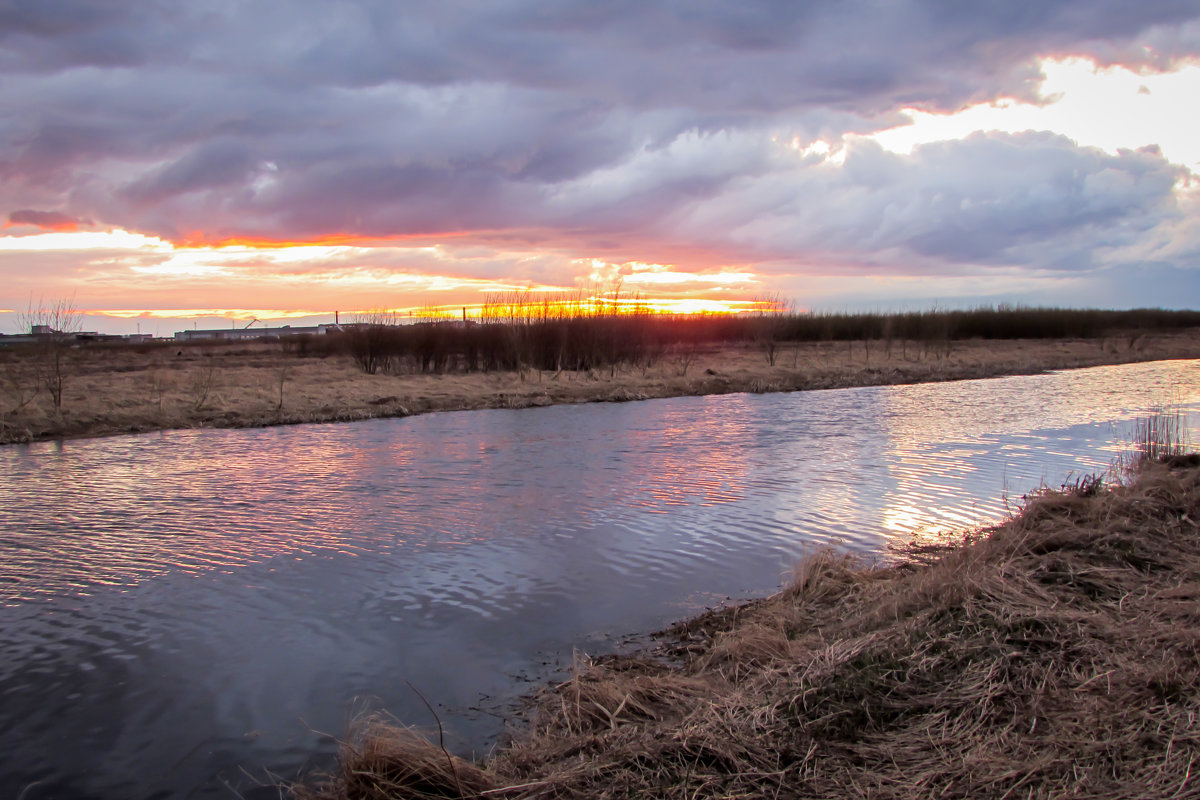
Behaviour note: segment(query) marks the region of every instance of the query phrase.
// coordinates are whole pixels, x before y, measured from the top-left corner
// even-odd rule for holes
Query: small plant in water
[[[1134,432],[1134,444],[1140,458],[1155,461],[1189,452],[1191,448],[1187,419],[1181,408],[1176,406],[1172,408],[1159,407],[1152,410],[1148,415],[1137,420]]]
[[[1114,460],[1112,472],[1117,475],[1124,474],[1129,477],[1144,463],[1162,461],[1171,457],[1185,455],[1195,449],[1190,436],[1187,416],[1180,406],[1155,406],[1145,415],[1140,417],[1134,422],[1133,437],[1128,450]]]

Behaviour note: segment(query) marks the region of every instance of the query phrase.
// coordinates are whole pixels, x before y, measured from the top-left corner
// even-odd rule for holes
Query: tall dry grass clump
[[[324,786],[297,789],[294,794],[301,799],[340,796],[377,800],[459,797],[476,797],[492,786],[490,776],[475,765],[449,754],[442,746],[433,743],[423,735],[383,717],[371,716],[358,723],[343,746],[340,771],[330,777]]]
[[[1188,416],[1180,405],[1162,405],[1154,407],[1134,421],[1131,440],[1128,449],[1114,460],[1110,472],[1119,480],[1134,480],[1140,471],[1147,466],[1184,456],[1196,451],[1191,439]],[[1085,479],[1093,482],[1093,487],[1098,485],[1099,477]]]
[[[1184,454],[1191,451],[1192,444],[1190,440],[1186,414],[1181,408],[1160,407],[1143,417],[1139,418],[1135,424],[1134,439],[1135,447],[1140,460],[1159,461]]]
[[[821,552],[803,562],[790,588],[765,600],[705,614],[666,631],[661,650],[641,656],[601,659],[541,695],[528,729],[471,776],[471,785],[443,777],[433,786],[425,777],[380,796],[361,789],[364,774],[396,775],[407,767],[374,761],[352,747],[343,754],[342,773],[322,788],[322,797],[689,798],[705,797],[1042,798],[1175,798],[1200,796],[1200,537],[1200,455],[1145,461],[1128,482],[1103,489],[1094,484],[1037,495],[1007,524],[970,534],[957,544],[913,548],[895,565],[875,567],[850,556]],[[437,762],[436,747],[427,745],[417,762]]]

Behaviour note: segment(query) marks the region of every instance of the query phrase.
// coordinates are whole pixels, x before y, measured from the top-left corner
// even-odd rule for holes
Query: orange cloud
[[[267,309],[215,308],[203,309],[112,309],[108,310],[94,309],[86,311],[90,315],[111,317],[123,319],[147,318],[154,319],[187,319],[197,317],[222,317],[230,319],[245,319],[249,318],[268,319],[288,319],[323,315],[330,313],[323,310]]]
[[[328,232],[301,238],[276,238],[245,236],[218,237],[196,229],[171,240],[178,248],[204,248],[215,249],[231,247],[241,247],[257,249],[283,249],[293,247],[332,246],[348,246],[365,247],[432,242],[470,237],[487,238],[488,231],[438,231],[382,236],[372,236],[350,233]]]

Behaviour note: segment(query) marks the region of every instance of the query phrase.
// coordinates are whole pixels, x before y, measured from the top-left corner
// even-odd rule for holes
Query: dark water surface
[[[1027,491],[1105,468],[1131,437],[1131,420],[1155,404],[1182,403],[1195,435],[1200,417],[1200,361],[1175,361],[983,381],[786,394],[681,398],[637,403],[446,413],[396,420],[237,431],[189,431],[0,448],[0,798],[276,797],[276,790],[255,785],[328,761],[351,715],[369,701],[423,727],[435,723],[408,681],[436,707],[453,747],[465,755],[489,746],[503,729],[497,716],[533,681],[570,662],[573,649],[611,651],[622,634],[648,631],[722,600],[772,592],[804,550],[824,544],[875,554],[908,537],[995,521]]]

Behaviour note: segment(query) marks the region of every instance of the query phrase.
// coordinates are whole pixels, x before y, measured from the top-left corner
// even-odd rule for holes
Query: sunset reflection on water
[[[1079,473],[1104,469],[1130,436],[1119,425],[1166,398],[1185,405],[1199,403],[1196,362],[1104,368],[1037,377],[756,397],[746,395],[528,412],[474,412],[350,425],[320,425],[250,431],[178,432],[7,448],[0,457],[4,562],[0,574],[4,603],[130,584],[168,572],[195,574],[274,559],[374,555],[400,550],[449,550],[500,538],[538,538],[612,522],[635,530],[645,514],[676,516],[678,524],[704,523],[729,535],[829,541],[864,550],[919,531],[956,529],[996,520],[1026,491]],[[1136,381],[1112,379],[1121,369],[1147,373]],[[705,513],[720,506],[737,511]]]

